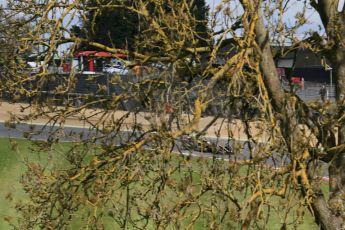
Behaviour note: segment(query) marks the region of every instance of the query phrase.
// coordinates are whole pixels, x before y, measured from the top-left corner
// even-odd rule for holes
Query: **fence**
[[[335,87],[333,84],[332,87],[328,84],[317,83],[309,82],[304,82],[304,89],[301,89],[297,90],[296,94],[303,100],[306,101],[311,101],[318,100],[320,99],[320,95],[319,92],[323,84],[324,86],[325,84],[327,91],[327,99],[331,100],[329,101],[334,101],[335,99]],[[288,89],[289,87],[286,85],[284,85],[284,88]]]

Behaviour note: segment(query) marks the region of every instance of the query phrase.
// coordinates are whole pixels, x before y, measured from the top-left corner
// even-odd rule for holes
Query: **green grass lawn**
[[[29,153],[28,149],[30,144],[26,141],[18,141],[19,143],[18,148],[20,148],[19,152],[13,150],[11,145],[8,139],[0,139],[0,178],[1,183],[0,196],[0,215],[1,219],[0,224],[0,229],[10,229],[10,227],[4,219],[10,216],[16,216],[15,209],[11,206],[19,199],[26,199],[25,194],[19,182],[21,174],[24,173],[25,168],[24,165],[24,161],[26,157],[30,157],[32,159],[33,155]]]
[[[72,145],[71,143],[58,145],[54,152],[49,152],[38,154],[31,150],[32,148],[30,142],[23,140],[12,140],[15,144],[14,146],[10,144],[9,139],[0,139],[0,178],[1,183],[0,196],[0,230],[12,229],[5,220],[5,218],[18,216],[13,206],[19,200],[28,200],[27,196],[24,192],[19,181],[21,176],[25,171],[25,161],[35,162],[39,162],[48,167],[64,167],[66,161],[63,156],[64,148]],[[267,229],[280,229],[281,225],[281,219],[284,219],[284,216],[280,216],[275,212],[273,212],[266,226]],[[302,224],[297,228],[303,230],[318,229],[310,215],[306,214]],[[206,229],[208,219],[202,217],[194,224],[194,229]],[[118,229],[118,225],[114,224],[110,219],[111,218],[104,216],[104,224],[107,228],[105,229]],[[79,225],[83,220],[83,214],[79,213],[80,217],[75,220],[71,229],[79,229]],[[201,201],[206,203],[215,202],[210,199],[216,197],[215,195],[210,193],[202,198]],[[225,221],[225,226],[221,229],[235,229],[239,228],[230,221]],[[271,199],[275,209],[285,209],[281,206],[279,200]],[[198,159],[192,159],[192,167],[198,167],[201,165],[196,163]],[[181,179],[181,173],[173,177],[177,181]],[[176,197],[172,191],[170,199],[172,203]],[[190,209],[191,214],[198,209],[192,206]],[[196,174],[194,180],[196,181],[200,180],[200,175]],[[216,200],[221,206],[221,200]],[[245,173],[245,169],[241,169],[242,173]],[[243,194],[238,194],[240,198]],[[148,226],[153,226],[149,224]],[[147,228],[152,229],[152,227]]]
[[[31,143],[25,140],[10,140],[6,138],[0,138],[0,179],[1,183],[0,196],[0,230],[5,229],[11,229],[8,223],[3,219],[14,217],[12,216],[17,216],[14,206],[19,200],[27,201],[29,197],[25,193],[20,182],[21,176],[26,170],[26,162],[40,162],[48,167],[53,164],[57,165],[62,163],[62,156],[58,154],[54,156],[50,153],[38,154],[33,151]]]

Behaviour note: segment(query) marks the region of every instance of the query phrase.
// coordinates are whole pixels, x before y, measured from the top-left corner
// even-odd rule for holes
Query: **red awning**
[[[74,54],[75,57],[85,56],[98,57],[116,57],[121,58],[123,59],[128,57],[128,55],[124,54],[114,54],[110,52],[102,51],[81,51]]]
[[[103,51],[101,51],[96,53],[92,56],[101,57],[111,57],[114,55],[112,53]]]
[[[84,56],[94,56],[95,53],[97,53],[97,51],[81,51],[74,54],[75,57]]]
[[[124,59],[129,57],[127,56],[129,55],[124,54],[113,54],[113,56]]]

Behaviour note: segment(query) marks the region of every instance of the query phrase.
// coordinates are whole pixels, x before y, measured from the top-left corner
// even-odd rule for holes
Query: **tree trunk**
[[[265,28],[261,11],[255,28],[256,36],[256,40],[261,49],[261,54],[260,67],[262,71],[265,85],[272,99],[275,110],[282,115],[282,121],[281,126],[285,140],[291,152],[294,152],[294,140],[297,140],[299,137],[295,135],[297,124],[297,116],[295,110],[295,102],[289,98],[287,96],[281,88],[280,82],[276,70],[271,50],[267,29]],[[319,187],[314,189],[314,197],[312,207],[318,223],[322,229],[333,230],[343,229],[345,210],[344,211],[345,199],[344,187],[345,183],[345,162],[344,153],[343,153],[336,156],[334,160],[331,164],[329,172],[331,180],[330,185],[331,197],[330,202],[328,205]],[[337,91],[337,103],[343,103],[341,95],[345,95],[345,65],[338,64],[334,72],[337,77],[336,79]],[[343,143],[345,139],[345,126],[340,128],[339,137],[340,143]],[[344,53],[342,50],[338,55],[339,61],[344,60]]]
[[[329,205],[333,215],[333,220],[341,223],[345,223],[345,151],[335,155],[331,162],[329,169],[330,185],[330,196]],[[340,47],[334,47],[330,53],[333,55],[330,57],[336,84],[336,101],[338,108],[338,117],[340,117],[344,114],[345,104],[345,49]],[[345,143],[345,124],[340,124],[338,134],[338,145]]]

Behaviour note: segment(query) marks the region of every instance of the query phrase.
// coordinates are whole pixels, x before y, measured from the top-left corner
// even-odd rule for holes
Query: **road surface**
[[[0,123],[0,137],[5,138],[15,138],[23,139],[29,137],[33,140],[47,140],[48,137],[52,139],[57,139],[61,142],[83,141],[88,139],[100,137],[101,133],[96,131],[97,130],[87,128],[70,126],[62,128],[41,125],[35,124],[36,125],[26,124],[17,124],[14,128],[5,127],[4,123]],[[250,156],[249,144],[250,144],[254,147],[253,143],[244,143],[243,141],[239,141],[229,140],[225,138],[220,138],[204,137],[204,139],[222,146],[225,146],[228,142],[230,146],[234,146],[235,142],[242,145],[243,149],[239,150],[236,154],[226,155],[215,154],[208,152],[201,152],[191,149],[182,148],[181,141],[177,140],[173,151],[180,154],[219,159],[235,161],[250,159],[251,155]],[[117,135],[109,135],[109,137],[105,140],[110,143],[114,143],[119,145],[127,143],[132,140],[136,139],[139,135],[139,133],[134,133],[131,131],[122,131]],[[282,163],[282,159],[277,160],[271,157],[266,161],[269,165],[277,167]],[[99,139],[94,142],[99,143]],[[256,145],[265,145],[263,143]],[[145,147],[149,149],[150,145]]]

